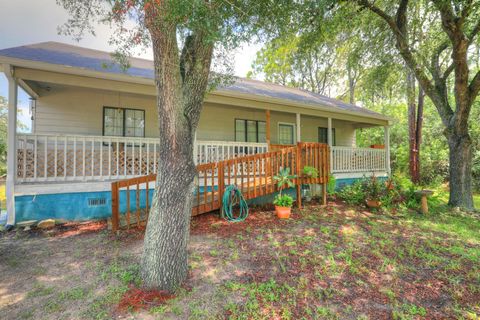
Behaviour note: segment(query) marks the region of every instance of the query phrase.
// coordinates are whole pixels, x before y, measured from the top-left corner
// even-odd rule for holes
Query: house
[[[124,70],[113,62],[109,53],[55,42],[48,42],[0,50],[0,62],[8,79],[9,91],[7,202],[8,222],[45,218],[86,219],[110,215],[110,187],[112,181],[155,173],[158,135],[153,65],[152,61],[133,58],[129,70]],[[196,136],[194,156],[197,164],[213,162],[246,155],[263,153],[300,142],[322,142],[330,147],[329,164],[331,173],[336,177],[337,184],[348,183],[365,175],[387,176],[390,172],[389,149],[389,118],[378,113],[334,99],[306,91],[258,81],[238,78],[233,84],[222,86],[207,95]],[[17,87],[23,88],[32,98],[32,133],[16,133]],[[383,126],[385,134],[384,148],[356,148],[356,129]]]

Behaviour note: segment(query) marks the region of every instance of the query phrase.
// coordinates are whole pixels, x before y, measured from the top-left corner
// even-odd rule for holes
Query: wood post
[[[429,209],[428,208],[427,195],[423,194],[425,195],[422,195],[421,200],[421,209],[423,214],[428,214]]]
[[[111,185],[112,216],[111,223],[112,221],[112,230],[115,234],[119,229],[119,192],[118,183],[114,181]]]
[[[296,187],[297,203],[297,207],[300,208],[302,207],[301,188],[302,184],[301,183],[301,163],[302,155],[301,157],[302,149],[301,143],[297,143],[296,154],[296,176],[297,174],[296,182],[297,180]]]
[[[301,115],[302,114],[298,113],[296,115],[296,138],[297,142],[301,142]]]
[[[223,197],[225,188],[224,169],[224,163],[223,161],[218,163],[217,169],[218,173],[218,197],[219,197],[218,201],[220,209],[222,215],[223,217]],[[211,191],[214,192],[214,190]]]
[[[266,116],[266,142],[270,148],[271,140],[271,131],[270,122],[271,117],[270,110],[266,110],[265,112]]]

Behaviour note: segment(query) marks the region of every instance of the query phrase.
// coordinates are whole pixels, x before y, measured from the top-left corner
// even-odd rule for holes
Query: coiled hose
[[[223,207],[222,205],[223,212],[223,216],[227,221],[234,222],[238,222],[243,221],[247,218],[248,214],[248,206],[240,190],[234,185],[228,185],[225,189],[222,199]],[[238,204],[239,206],[239,214],[235,217],[233,213],[233,207]]]

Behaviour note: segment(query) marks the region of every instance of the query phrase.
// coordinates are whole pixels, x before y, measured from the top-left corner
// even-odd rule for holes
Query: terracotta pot
[[[368,199],[367,198],[366,203],[369,208],[379,208],[381,206],[381,202],[378,200],[372,200]]]
[[[283,219],[287,219],[290,217],[291,213],[291,207],[285,207],[275,206],[275,211],[278,217],[278,218]]]

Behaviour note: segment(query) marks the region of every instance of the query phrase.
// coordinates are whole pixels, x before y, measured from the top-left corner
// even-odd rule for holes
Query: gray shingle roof
[[[16,47],[0,50],[0,56],[25,60],[34,61],[66,66],[101,72],[116,74],[125,74],[129,76],[150,79],[154,78],[153,62],[149,60],[134,58],[130,60],[131,67],[126,70],[122,70],[120,66],[112,60],[110,53],[57,42],[46,42]],[[241,78],[237,78],[233,84],[218,89],[221,90],[291,101],[298,103],[303,103],[325,107],[332,108],[332,112],[336,109],[361,113],[372,117],[385,119],[386,117],[378,113],[335,99],[303,90],[260,81]]]

